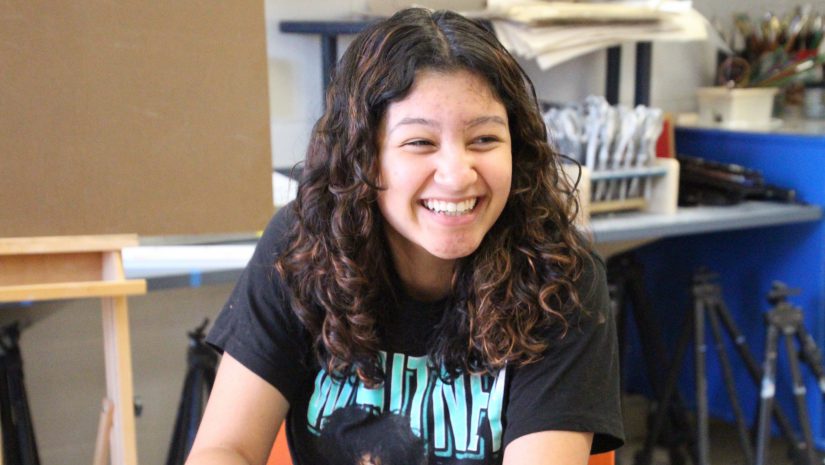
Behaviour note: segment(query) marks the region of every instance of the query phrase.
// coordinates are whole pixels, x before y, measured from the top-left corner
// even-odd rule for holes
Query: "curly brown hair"
[[[579,209],[573,187],[561,173],[560,156],[550,148],[533,85],[521,67],[486,27],[457,13],[411,8],[369,26],[350,45],[338,65],[326,95],[326,110],[313,129],[294,208],[297,219],[290,232],[289,245],[275,264],[289,289],[295,313],[310,333],[319,362],[330,372],[343,376],[356,375],[369,387],[383,382],[379,353],[382,310],[396,295],[393,266],[385,236],[383,219],[375,201],[380,188],[378,130],[388,105],[407,96],[420,70],[469,71],[483,78],[506,109],[511,132],[513,164],[512,187],[505,208],[476,251],[457,262],[452,279],[451,307],[434,332],[429,357],[447,373],[496,371],[508,364],[526,364],[538,360],[548,344],[546,329],[555,325],[566,331],[568,316],[582,307],[574,283],[581,277],[584,260],[590,257],[572,222]]]

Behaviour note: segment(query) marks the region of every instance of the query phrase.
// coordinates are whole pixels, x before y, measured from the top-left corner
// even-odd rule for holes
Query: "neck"
[[[438,300],[448,295],[451,289],[451,281],[455,260],[445,260],[434,257],[423,259],[419,257],[415,260],[405,254],[393,251],[392,255],[399,278],[406,293],[416,300],[427,301],[433,301]]]

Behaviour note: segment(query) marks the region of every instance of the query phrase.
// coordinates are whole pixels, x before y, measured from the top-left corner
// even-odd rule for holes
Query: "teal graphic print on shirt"
[[[390,412],[408,418],[411,431],[423,440],[427,448],[437,457],[465,460],[484,460],[487,454],[499,455],[503,433],[502,416],[506,370],[501,370],[495,376],[465,374],[445,382],[428,362],[427,357],[414,357],[399,353],[382,353],[381,357],[387,376],[385,384],[373,389],[363,386],[357,378],[336,379],[323,370],[317,374],[307,412],[307,428],[318,437],[324,428],[326,420],[337,410],[353,406],[364,408],[376,414]]]

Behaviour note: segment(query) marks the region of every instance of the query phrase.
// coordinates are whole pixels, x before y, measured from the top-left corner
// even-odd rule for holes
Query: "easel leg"
[[[114,404],[110,462],[114,465],[137,465],[137,458],[133,390],[130,334],[129,327],[127,300],[124,296],[102,298],[102,317],[107,389],[107,396]],[[104,255],[103,278],[109,280],[124,279],[122,259],[118,251]]]
[[[109,464],[110,440],[113,415],[113,409],[112,402],[105,397],[102,402],[102,408],[99,420],[95,449],[92,465],[105,465]]]
[[[113,424],[111,442],[111,459],[113,465],[136,465],[137,461],[131,363],[129,327],[128,322],[128,311],[125,297],[103,298],[103,305],[102,315],[107,387],[107,397],[112,400],[114,407]]]

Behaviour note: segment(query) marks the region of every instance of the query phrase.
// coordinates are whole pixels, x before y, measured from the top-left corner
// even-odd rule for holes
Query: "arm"
[[[505,449],[503,461],[503,465],[519,465],[523,464],[540,465],[585,465],[588,460],[593,437],[592,433],[565,431],[543,431],[522,436],[512,441]]]
[[[186,465],[255,465],[265,463],[279,428],[287,413],[289,406],[287,401],[277,389],[259,377],[228,354],[224,353],[208,403]]]

